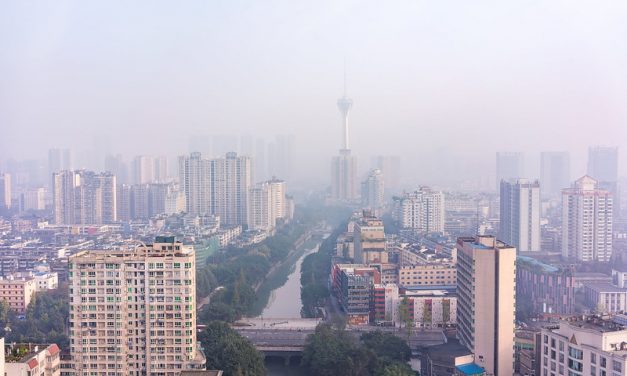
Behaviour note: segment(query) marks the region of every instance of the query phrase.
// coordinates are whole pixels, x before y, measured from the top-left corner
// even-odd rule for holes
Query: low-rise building
[[[10,344],[5,346],[5,371],[3,374],[7,376],[33,376],[37,375],[54,376],[60,376],[60,348],[55,344],[45,344],[41,345],[35,344]]]
[[[594,312],[599,313],[615,313],[627,310],[627,288],[623,288],[615,286],[609,283],[589,283],[584,285],[584,297],[586,305]]]
[[[29,305],[34,293],[35,293],[37,284],[33,278],[14,278],[10,275],[8,278],[0,277],[0,300],[5,300],[11,309],[18,313],[24,313]]]
[[[575,291],[573,272],[572,268],[565,267],[559,268],[542,262],[534,258],[522,256],[518,256],[516,263],[516,285],[517,295],[525,301],[529,303],[530,315],[551,314],[570,314],[574,313]]]
[[[590,375],[623,376],[627,375],[627,328],[614,322],[594,316],[592,317],[574,318],[567,321],[560,321],[559,325],[541,329],[541,375]]]
[[[332,275],[333,292],[345,313],[347,314],[348,323],[354,325],[367,324],[370,318],[372,285],[381,284],[379,271],[375,268],[360,264],[335,264]]]
[[[398,274],[398,284],[401,286],[419,286],[432,285],[430,286],[455,285],[457,282],[457,270],[455,264],[449,263],[425,263],[408,266],[410,265],[399,267]]]

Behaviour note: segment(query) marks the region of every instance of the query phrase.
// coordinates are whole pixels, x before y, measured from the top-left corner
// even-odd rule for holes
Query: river
[[[296,262],[292,267],[287,280],[284,285],[272,291],[270,298],[260,317],[264,318],[297,318],[301,317],[301,311],[302,303],[300,295],[301,283],[300,284],[301,270],[301,266],[303,261],[306,256],[317,251],[319,246],[319,245],[306,251]]]

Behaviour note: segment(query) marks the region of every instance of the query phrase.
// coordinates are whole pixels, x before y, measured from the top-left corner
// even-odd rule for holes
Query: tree
[[[405,326],[407,333],[407,339],[409,339],[411,332],[412,318],[410,312],[409,306],[410,302],[408,298],[404,297],[401,301],[400,305],[399,306],[399,312],[400,320]]]
[[[334,329],[330,324],[320,324],[312,335],[308,336],[303,353],[302,361],[302,365],[309,375],[316,376],[326,376],[345,375],[352,374],[354,367],[354,362],[351,357],[357,348],[355,343],[344,330],[340,330]]]
[[[380,374],[380,376],[414,376],[415,374],[409,366],[405,364],[394,363],[385,367]]]
[[[262,357],[249,340],[241,336],[226,323],[219,321],[213,321],[207,326],[206,330],[200,333],[198,337],[204,349],[207,360],[206,365],[208,369],[218,369],[223,370],[225,376],[259,376],[266,375],[266,371]]]
[[[361,336],[361,340],[365,346],[372,350],[380,357],[388,359],[391,361],[406,362],[411,358],[411,350],[405,341],[391,333],[384,333],[380,331],[374,331],[376,332],[365,333]]]

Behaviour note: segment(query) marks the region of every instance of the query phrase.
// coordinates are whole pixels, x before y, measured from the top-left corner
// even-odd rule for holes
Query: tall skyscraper
[[[116,180],[118,184],[126,184],[130,183],[128,167],[123,158],[121,154],[116,155],[107,155],[105,159],[105,171],[111,172],[112,174],[116,176]]]
[[[484,368],[487,375],[509,376],[514,374],[515,287],[515,271],[516,249],[490,236],[457,238],[457,262],[458,298],[457,308],[458,328],[458,337],[461,343],[474,353],[475,363]]]
[[[11,179],[11,175],[7,173],[0,173],[0,214],[7,211],[11,209],[12,202]]]
[[[350,150],[341,150],[339,155],[333,157],[331,169],[332,170],[331,187],[331,197],[336,200],[341,201],[353,201],[357,199],[358,195],[358,186],[356,173],[357,171],[357,158],[350,154]]]
[[[445,212],[445,201],[444,194],[439,191],[435,191],[428,187],[424,186],[413,192],[406,192],[403,196],[395,198],[393,216],[402,228],[411,229],[419,233],[444,232]]]
[[[157,237],[154,244],[142,245],[133,250],[81,251],[69,259],[70,351],[77,376],[106,375],[176,375],[183,369],[204,369],[206,359],[197,342],[196,335],[195,257],[193,249],[175,241],[174,237]]]
[[[104,224],[116,222],[117,218],[116,177],[110,173],[95,174],[94,172],[82,170],[78,171],[66,171],[53,174],[53,199],[55,223],[68,225],[79,224]]]
[[[587,174],[591,177],[597,180],[599,188],[607,190],[612,194],[613,200],[613,213],[615,218],[619,217],[621,212],[620,205],[620,192],[618,184],[618,147],[613,147],[596,146],[589,148],[588,159]]]
[[[562,197],[562,257],[569,258],[585,262],[590,261],[610,262],[612,253],[613,201],[611,192],[598,188],[598,181],[589,176],[584,176],[574,182],[570,188],[563,190]]]
[[[192,153],[189,157],[183,156],[179,158],[179,180],[186,199],[187,212],[191,214],[200,215],[210,214],[219,216],[222,223],[229,225],[241,225],[246,224],[248,216],[247,210],[249,190],[252,186],[252,161],[250,157],[240,156],[233,152],[228,152],[226,158],[212,159],[203,159],[200,153]]]
[[[132,168],[132,183],[136,185],[139,184],[148,184],[154,182],[155,180],[154,174],[155,170],[155,163],[154,158],[150,156],[141,155],[133,157]]]
[[[268,181],[271,192],[273,207],[274,215],[276,219],[287,219],[286,194],[286,185],[285,181],[276,178],[272,178],[274,179]]]
[[[500,184],[501,180],[505,180],[516,179],[524,176],[524,154],[517,152],[496,152],[496,168],[497,190],[498,192],[500,189]]]
[[[541,173],[540,182],[542,186],[542,190],[541,193],[544,198],[558,198],[561,194],[561,190],[568,187],[570,183],[570,157],[568,152],[541,152]]]
[[[376,211],[382,208],[384,204],[384,177],[380,169],[374,169],[369,174],[365,181],[362,182],[362,194],[361,192],[362,205],[365,208]]]
[[[248,217],[247,221],[249,229],[267,231],[271,231],[276,225],[276,219],[273,204],[272,192],[268,182],[264,182],[258,184],[249,190]]]
[[[349,133],[349,116],[353,103],[352,99],[346,97],[346,79],[344,85],[344,96],[337,101],[337,105],[342,117],[342,145],[338,155],[332,158],[331,174],[331,195],[333,199],[340,201],[353,201],[357,199],[358,195],[357,170],[357,161],[356,157],[351,155]]]
[[[373,169],[377,169],[381,170],[385,184],[386,192],[398,192],[401,188],[400,178],[401,176],[401,162],[399,156],[391,155],[381,155],[373,157],[371,165]]]
[[[278,176],[289,182],[292,178],[294,155],[293,157],[294,145],[294,135],[277,135],[274,140],[268,144],[268,172],[270,176]]]
[[[50,149],[48,152],[48,176],[46,180],[46,185],[53,183],[52,182],[52,175],[57,172],[65,170],[71,170],[74,168],[72,158],[72,152],[68,149]]]
[[[520,252],[535,252],[540,251],[540,185],[538,181],[532,182],[525,179],[519,179],[515,180],[501,181],[500,198],[500,215],[499,238],[503,241],[514,246]]]

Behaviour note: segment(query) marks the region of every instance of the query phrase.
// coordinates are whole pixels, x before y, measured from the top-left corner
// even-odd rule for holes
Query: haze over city
[[[68,147],[76,151],[106,149],[102,153],[148,154],[154,151],[173,156],[189,152],[190,138],[220,134],[249,135],[271,139],[276,134],[295,135],[296,177],[309,181],[328,177],[329,156],[339,148],[341,129],[335,101],[343,92],[343,66],[346,61],[348,95],[355,101],[351,117],[352,146],[365,173],[371,155],[393,154],[402,156],[403,170],[412,184],[456,183],[475,176],[478,168],[489,168],[493,177],[494,151],[525,151],[527,176],[539,176],[539,151],[570,150],[574,174],[584,173],[588,145],[626,146],[627,58],[627,5],[623,2],[449,2],[401,1],[390,3],[348,1],[194,2],[181,5],[167,2],[135,3],[88,2],[4,3],[0,15],[0,120],[3,135],[0,139],[0,160],[42,158],[50,147]],[[621,153],[621,176],[625,175],[626,153]]]
[[[589,376],[627,376],[627,2],[623,1],[311,1],[75,1],[0,2],[0,376]]]

